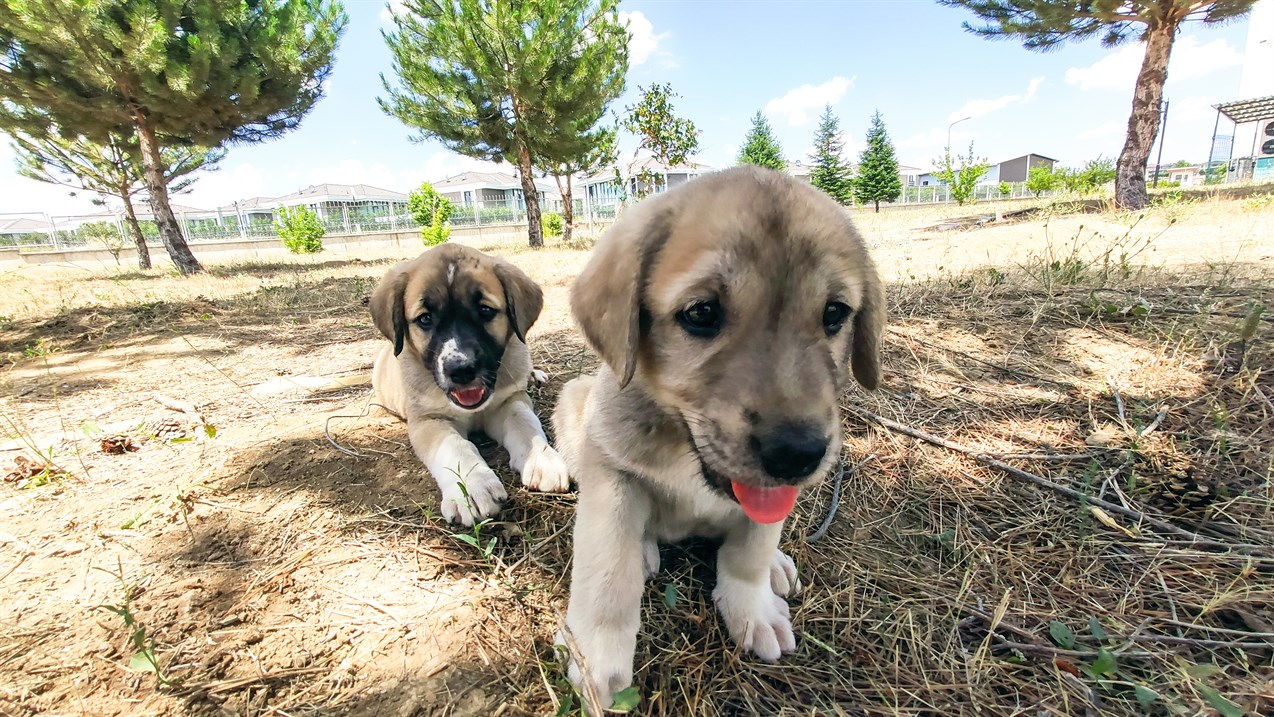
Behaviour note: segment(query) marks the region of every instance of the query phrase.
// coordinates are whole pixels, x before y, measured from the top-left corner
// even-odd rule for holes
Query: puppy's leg
[[[775,563],[782,523],[763,525],[746,520],[728,532],[718,554],[717,585],[713,593],[714,600],[730,634],[737,644],[766,661],[777,661],[782,653],[795,651],[795,638],[792,630],[789,608],[785,599],[776,594],[779,585],[773,584],[772,568]]]
[[[487,466],[476,447],[466,436],[461,435],[449,421],[424,419],[408,421],[408,435],[414,451],[433,476],[442,494],[441,513],[450,522],[471,526],[474,522],[496,515],[507,494],[497,475]]]
[[[568,666],[568,675],[589,701],[594,694],[597,699],[589,714],[597,714],[612,704],[614,694],[631,684],[646,564],[643,538],[650,513],[649,497],[631,479],[592,463],[584,466],[588,478],[580,484],[576,515],[572,578],[566,622],[576,650]]]
[[[540,421],[533,411],[529,397],[524,393],[512,397],[497,409],[485,424],[485,429],[490,436],[506,448],[509,454],[511,467],[521,474],[523,484],[530,489],[546,492],[564,492],[569,489],[569,475],[565,461],[548,443]]]

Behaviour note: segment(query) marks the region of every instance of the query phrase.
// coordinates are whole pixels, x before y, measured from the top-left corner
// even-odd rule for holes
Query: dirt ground
[[[1274,714],[1274,519],[1271,515],[1274,411],[1269,312],[1243,325],[1255,306],[1274,307],[1274,205],[1210,198],[1199,202],[1168,200],[1142,214],[1046,212],[1034,218],[960,231],[923,230],[962,211],[950,208],[854,214],[891,288],[885,388],[845,396],[849,472],[828,534],[810,543],[832,500],[831,482],[802,496],[784,539],[808,587],[793,605],[799,652],[773,666],[737,652],[721,629],[711,604],[711,545],[664,547],[664,570],[648,584],[637,662],[638,713],[651,715]],[[0,423],[5,429],[0,503],[0,715],[575,715],[574,699],[549,646],[567,595],[573,497],[527,493],[489,442],[482,448],[510,490],[501,518],[468,537],[437,517],[438,490],[408,450],[403,424],[366,414],[370,363],[382,340],[366,316],[365,299],[395,256],[321,256],[219,266],[200,276],[40,267],[0,275]],[[588,250],[556,246],[540,251],[497,247],[545,286],[546,310],[529,337],[537,364],[551,380],[532,394],[545,423],[561,383],[596,365],[568,318],[567,291]],[[971,448],[974,457],[906,434],[907,426]],[[989,466],[989,457],[1072,493]]]

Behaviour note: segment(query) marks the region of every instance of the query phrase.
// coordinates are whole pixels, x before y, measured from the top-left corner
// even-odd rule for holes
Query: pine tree
[[[1115,188],[1116,204],[1127,209],[1141,209],[1149,202],[1145,182],[1146,163],[1159,129],[1161,106],[1172,46],[1177,34],[1185,22],[1222,23],[1244,15],[1255,4],[1255,0],[1221,0],[1213,3],[1188,0],[1151,0],[1144,2],[1101,2],[1066,0],[939,0],[940,4],[968,8],[988,24],[979,26],[962,23],[966,30],[985,37],[1021,39],[1028,50],[1048,51],[1069,40],[1082,40],[1100,34],[1103,46],[1113,47],[1134,39],[1145,42],[1146,48],[1134,89],[1132,107],[1125,144],[1118,160]]]
[[[831,106],[827,104],[815,134],[814,143],[814,154],[810,156],[812,167],[810,174],[810,181],[812,185],[822,190],[841,204],[850,204],[853,199],[853,182],[851,170],[842,154],[844,143],[839,130],[839,120],[832,112]]]
[[[336,46],[347,21],[339,0],[271,0],[263,3],[238,0],[0,0],[0,45],[7,52],[0,66],[0,128],[39,137],[55,126],[63,133],[106,144],[112,135],[138,137],[145,182],[162,240],[175,264],[184,274],[202,270],[181,234],[169,202],[162,157],[162,146],[218,147],[227,142],[256,142],[273,138],[295,127],[323,94],[323,83],[331,72]]]
[[[565,161],[585,153],[598,139],[593,131],[609,104],[623,92],[628,65],[628,33],[615,11],[619,0],[547,0],[540,2],[406,0],[404,11],[394,15],[395,31],[385,33],[399,87],[381,77],[388,97],[377,100],[384,111],[419,131],[420,139],[434,139],[462,155],[499,162],[506,161],[518,167],[527,213],[529,243],[533,248],[544,245],[534,170],[537,164]]]
[[[119,198],[124,206],[125,218],[136,246],[139,268],[150,269],[151,263],[148,247],[136,215],[133,198],[145,190],[145,182],[141,174],[140,146],[135,137],[110,136],[105,144],[99,144],[81,136],[67,139],[54,132],[37,140],[18,133],[12,137],[19,173],[31,179],[72,188],[71,196],[81,191]],[[225,150],[194,147],[165,147],[161,152],[166,186],[170,195],[189,190],[195,179],[191,174],[198,170],[212,170],[224,158]]]
[[[783,156],[782,149],[768,121],[759,110],[752,119],[752,125],[746,137],[737,159],[738,164],[750,164],[774,169],[782,171],[786,170],[787,164]]]
[[[867,144],[862,153],[858,169],[858,175],[854,181],[854,194],[858,201],[864,203],[873,202],[878,213],[881,201],[892,202],[900,196],[902,188],[894,147],[888,136],[881,114],[878,110],[873,116],[867,134]]]

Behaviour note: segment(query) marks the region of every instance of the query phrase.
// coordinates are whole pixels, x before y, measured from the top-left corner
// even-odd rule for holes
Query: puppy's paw
[[[737,644],[767,662],[777,661],[783,653],[795,651],[796,645],[787,602],[776,594],[770,585],[747,583],[719,572],[717,585],[713,593],[714,600],[730,635]]]
[[[507,493],[498,476],[487,466],[479,465],[461,480],[456,480],[442,489],[441,513],[450,523],[471,526],[478,521],[495,516],[499,512],[501,504],[507,499]]]
[[[585,712],[592,717],[598,716],[614,704],[614,695],[630,686],[632,682],[632,654],[627,655],[626,659],[620,659],[616,652],[622,652],[604,644],[608,637],[603,629],[585,638],[573,632],[574,647],[586,653],[583,661],[586,666],[587,675],[560,631],[556,634],[555,645],[561,654],[566,654],[567,676],[583,697]]]
[[[532,490],[555,493],[566,492],[570,486],[569,472],[566,463],[559,453],[545,442],[536,440],[527,457],[521,471],[523,485]]]
[[[541,370],[533,368],[530,373],[530,381],[537,386],[542,386],[546,384],[549,377],[547,373]]]
[[[775,595],[782,597],[790,597],[799,594],[802,588],[795,563],[791,558],[776,547],[770,568],[770,585]]]
[[[649,537],[642,540],[643,560],[643,576],[645,580],[648,580],[658,573],[661,565],[661,561],[659,549],[657,542]]]

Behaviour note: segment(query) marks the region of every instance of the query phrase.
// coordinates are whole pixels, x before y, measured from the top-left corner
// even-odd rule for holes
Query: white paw
[[[775,595],[782,597],[796,596],[802,590],[802,585],[799,579],[796,566],[792,558],[776,548],[770,567],[770,585]]]
[[[719,572],[717,585],[713,593],[714,600],[730,635],[737,644],[767,662],[777,661],[783,653],[795,651],[796,646],[790,618],[790,611],[786,601],[777,595],[769,585],[747,583]]]
[[[542,386],[546,384],[549,377],[547,373],[541,370],[532,368],[530,375],[530,379],[536,386]]]
[[[643,557],[643,576],[645,580],[648,580],[659,572],[661,561],[658,544],[654,539],[643,539],[642,543]]]
[[[527,457],[521,471],[523,485],[532,490],[554,493],[566,492],[570,486],[569,472],[566,463],[559,453],[545,442],[536,440]]]
[[[586,713],[591,716],[600,715],[614,704],[614,695],[630,686],[632,682],[632,667],[633,655],[631,651],[625,655],[623,649],[616,649],[615,645],[624,643],[623,635],[608,636],[605,630],[600,630],[587,637],[573,631],[574,647],[585,653],[583,661],[587,668],[587,681],[574,652],[565,640],[560,630],[555,637],[555,645],[568,648],[567,677],[584,698]],[[594,697],[597,703],[592,703]]]
[[[442,488],[441,511],[445,519],[454,524],[459,523],[467,527],[478,521],[495,516],[499,512],[501,504],[507,499],[507,493],[498,476],[487,466],[479,465],[462,478],[454,481]]]

